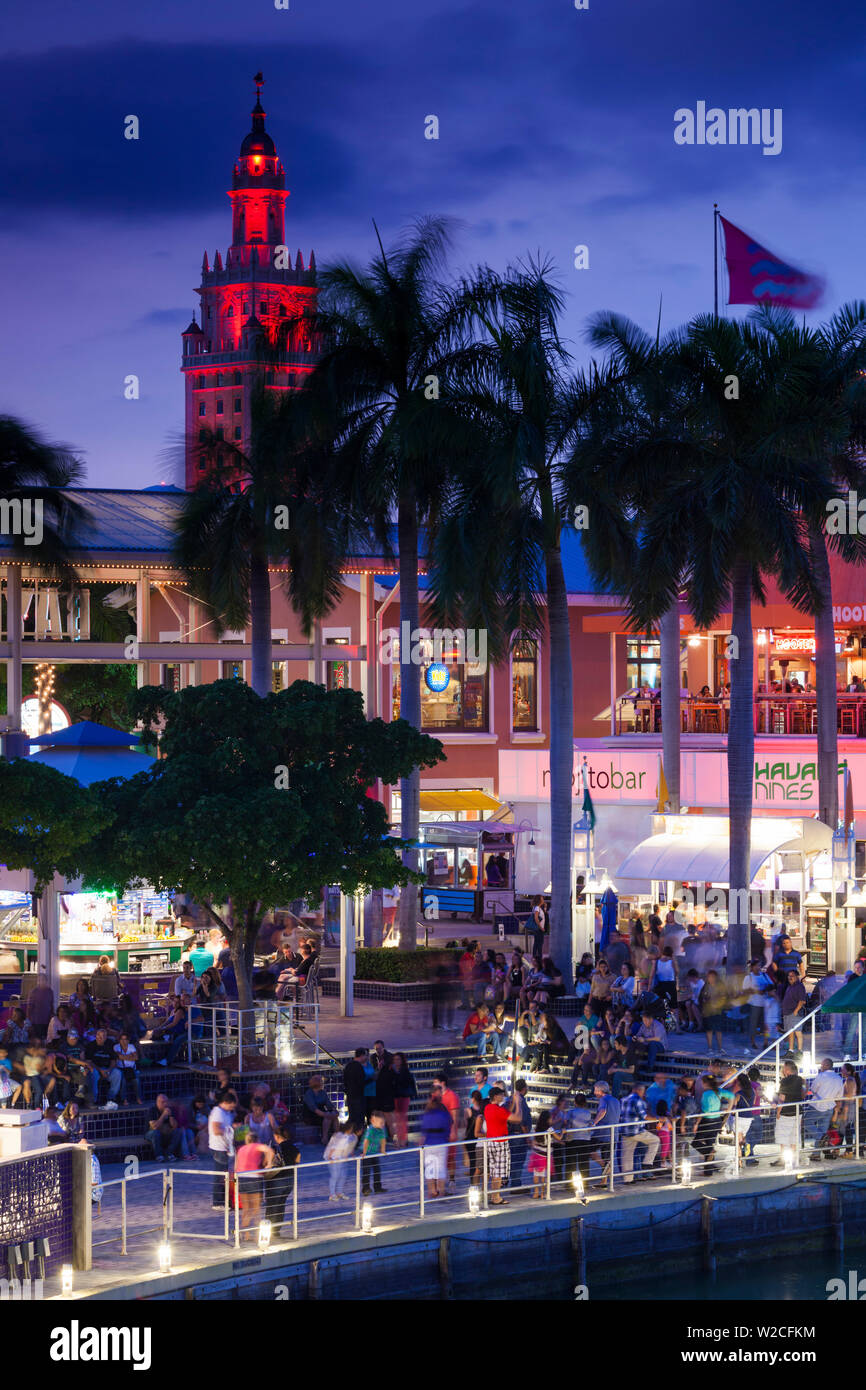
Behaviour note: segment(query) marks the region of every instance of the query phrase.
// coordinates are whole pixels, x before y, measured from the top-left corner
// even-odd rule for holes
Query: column
[[[60,952],[58,888],[63,882],[56,874],[54,881],[45,887],[39,899],[38,910],[38,953],[37,968],[39,973],[52,990],[56,1007],[60,999]]]
[[[7,713],[10,719],[10,730],[20,730],[22,694],[22,570],[19,564],[8,564],[6,568],[6,603],[7,637],[12,653],[11,658],[7,663]]]
[[[150,642],[150,580],[146,570],[140,569],[136,583],[136,633],[139,650],[142,645]],[[137,662],[137,684],[140,688],[148,683],[148,665],[140,656]]]

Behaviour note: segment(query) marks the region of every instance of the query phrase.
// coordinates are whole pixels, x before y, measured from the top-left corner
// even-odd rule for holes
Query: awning
[[[502,811],[508,809],[495,797],[479,789],[457,789],[453,790],[420,790],[420,809],[424,811],[442,812],[465,811]]]
[[[727,817],[674,815],[653,815],[653,834],[635,847],[616,871],[616,878],[728,885],[730,879],[729,858],[729,822]],[[761,867],[773,853],[804,854],[807,859],[832,849],[832,832],[823,823],[807,818],[752,817],[751,829],[750,881],[754,881]]]
[[[854,975],[848,982],[835,992],[827,1002],[821,1005],[821,1011],[829,1013],[866,1013],[866,975],[862,976]]]

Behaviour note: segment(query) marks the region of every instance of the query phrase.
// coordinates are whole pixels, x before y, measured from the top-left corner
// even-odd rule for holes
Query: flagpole
[[[714,315],[718,318],[718,219],[719,215],[718,208],[718,204],[714,203],[713,221],[714,231],[714,250],[713,254],[714,276]]]

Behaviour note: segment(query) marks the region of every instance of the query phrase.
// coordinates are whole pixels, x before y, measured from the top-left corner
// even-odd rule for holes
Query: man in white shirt
[[[182,973],[175,978],[173,991],[176,998],[186,994],[190,1000],[194,999],[197,984],[194,967],[191,960],[185,960],[182,966]]]
[[[219,1102],[211,1110],[208,1117],[208,1144],[211,1157],[216,1171],[213,1185],[212,1204],[215,1209],[223,1210],[225,1201],[225,1181],[221,1174],[228,1172],[234,1152],[234,1116],[237,1105],[237,1094],[233,1091],[227,1091]]]
[[[816,1140],[826,1131],[836,1104],[843,1094],[844,1083],[840,1075],[834,1071],[832,1059],[823,1058],[818,1075],[811,1081],[809,1101],[806,1111],[806,1136]]]

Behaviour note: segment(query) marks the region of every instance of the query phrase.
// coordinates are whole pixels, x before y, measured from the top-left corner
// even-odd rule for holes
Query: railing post
[[[319,1033],[319,1005],[318,1001],[314,1004],[315,1014],[316,1035],[315,1038],[315,1066],[319,1065],[320,1050]]]
[[[811,1042],[812,1064],[814,1067],[817,1063],[816,1034],[816,1019],[814,1011],[811,1018]]]
[[[483,1186],[483,1205],[486,1210],[489,1204],[488,1199],[488,1152],[487,1148],[488,1142],[486,1138],[479,1141],[482,1145]]]
[[[795,1169],[799,1166],[800,1158],[801,1136],[800,1131],[805,1117],[804,1103],[797,1102],[796,1105],[796,1117],[794,1159],[794,1165]]]
[[[187,1031],[187,1062],[189,1066],[192,1062],[192,1042],[191,1019],[191,1009],[187,1009],[186,1019]]]
[[[857,1019],[858,1027],[858,1065],[863,1062],[862,1035],[862,1013],[858,1013]]]
[[[355,1223],[356,1229],[361,1229],[361,1170],[362,1160],[359,1156],[355,1161],[356,1169],[355,1217]]]
[[[168,1214],[169,1188],[170,1174],[167,1169],[163,1171],[163,1195],[162,1206],[163,1228],[163,1243],[167,1242],[169,1237]]]
[[[610,1165],[609,1186],[610,1193],[614,1192],[614,1180],[616,1141],[615,1125],[611,1125]]]
[[[240,1077],[243,1073],[243,1056],[244,1050],[243,1046],[244,1038],[244,1026],[243,1019],[246,1011],[239,1006],[238,1011],[237,1051],[238,1059],[238,1074]]]
[[[292,1223],[292,1237],[294,1242],[297,1242],[298,1236],[298,1192],[300,1173],[300,1164],[295,1164],[294,1169],[293,1198]]]
[[[230,1174],[228,1168],[224,1175],[224,1237],[227,1242],[230,1240],[230,1203],[229,1199],[230,1193]]]
[[[216,1069],[218,1056],[217,1043],[217,1018],[216,1007],[211,1009],[212,1017],[212,1064]]]
[[[677,1126],[675,1121],[672,1131],[671,1166],[671,1178],[672,1184],[676,1185],[676,1167],[677,1155],[676,1144]]]
[[[234,1244],[237,1250],[240,1246],[240,1214],[239,1191],[239,1175],[235,1171],[234,1186]]]
[[[551,1200],[552,1168],[552,1141],[550,1129],[546,1135],[546,1157],[547,1161],[546,1174],[546,1199]]]
[[[127,1204],[126,1187],[127,1179],[125,1175],[121,1181],[121,1255],[127,1255]]]
[[[779,1087],[781,1078],[780,1049],[780,1044],[781,1038],[776,1040],[775,1047],[775,1085],[777,1092]]]
[[[860,1123],[861,1103],[862,1097],[858,1095],[855,1099],[855,1131],[854,1158],[860,1158]]]
[[[419,1213],[421,1218],[424,1218],[425,1214],[424,1169],[424,1149],[423,1146],[418,1149],[419,1155],[419,1191],[420,1195],[419,1206],[420,1210]],[[447,1169],[448,1154],[446,1150],[446,1173]]]

